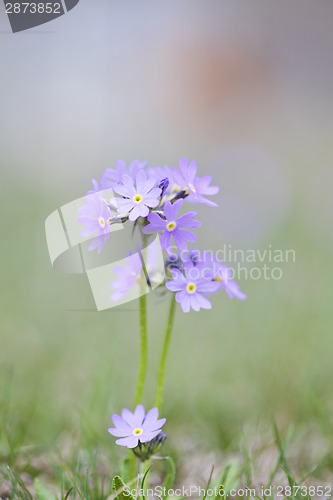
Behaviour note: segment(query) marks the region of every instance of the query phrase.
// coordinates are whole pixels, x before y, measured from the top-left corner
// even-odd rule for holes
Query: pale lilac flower
[[[197,165],[195,161],[189,162],[187,158],[184,158],[179,161],[179,170],[174,167],[172,169],[173,180],[180,190],[187,189],[189,192],[189,196],[187,196],[186,201],[193,203],[203,203],[210,206],[219,206],[204,196],[208,195],[213,195],[217,194],[219,190],[219,186],[209,186],[212,180],[212,176],[197,177]]]
[[[236,298],[239,300],[247,300],[247,295],[240,291],[240,287],[238,283],[232,278],[232,272],[230,268],[226,265],[222,263],[218,263],[214,278],[217,281],[221,283],[221,287],[225,290],[230,299]]]
[[[117,278],[109,284],[113,292],[110,296],[111,301],[116,302],[125,297],[135,285],[139,285],[142,278],[143,278],[142,263],[142,247],[138,246],[136,254],[131,253],[122,261],[123,265],[116,266],[113,270],[117,277]],[[149,245],[144,253],[146,273],[151,286],[156,286],[162,282],[164,278],[164,272],[163,265],[159,263],[160,252],[160,247],[154,242]],[[141,256],[137,253],[140,252]]]
[[[154,167],[150,167],[146,169],[148,175],[152,175],[156,177],[157,181],[157,184],[160,185],[160,183],[166,179],[168,179],[168,184],[166,188],[164,189],[163,194],[169,194],[172,189],[172,187],[175,183],[173,177],[173,175],[171,169],[167,166],[162,167],[158,166]]]
[[[219,260],[209,252],[204,251],[200,253],[197,249],[192,249],[187,256],[183,255],[183,259],[192,261],[195,265],[199,265],[203,276],[208,279],[209,278],[219,283],[220,287],[216,291],[218,294],[221,290],[225,290],[230,299],[236,298],[239,300],[246,300],[247,296],[240,291],[240,286],[233,278],[232,270],[225,264]]]
[[[139,171],[140,170],[146,167],[148,162],[142,162],[138,160],[132,161],[130,165],[127,167],[125,162],[119,159],[116,164],[116,169],[109,168],[104,171],[101,179],[105,182],[109,182],[111,188],[115,184],[122,183],[122,178],[124,174],[125,174],[131,177],[134,182]]]
[[[129,410],[125,408],[122,411],[121,416],[115,414],[112,416],[112,420],[115,427],[107,430],[112,435],[121,439],[116,440],[116,444],[130,448],[134,448],[140,443],[147,443],[156,437],[160,433],[162,426],[166,423],[166,418],[158,419],[158,411],[157,407],[150,409],[146,415],[143,404],[138,404],[133,413]]]
[[[147,165],[147,162],[142,162],[138,160],[132,161],[128,168],[125,162],[119,159],[116,163],[116,169],[107,168],[103,173],[99,183],[96,179],[92,179],[93,189],[87,193],[89,194],[111,188],[116,184],[122,183],[122,176],[125,174],[129,175],[134,181],[137,174],[140,169],[144,169]]]
[[[212,307],[211,303],[207,298],[207,296],[216,292],[221,285],[217,282],[204,277],[203,269],[200,265],[196,265],[190,261],[184,263],[184,270],[185,276],[179,269],[171,269],[172,280],[166,282],[166,288],[173,292],[177,292],[175,298],[180,305],[184,313],[188,313],[192,309],[198,312],[201,308],[206,309],[211,309]]]
[[[113,272],[117,275],[117,279],[111,282],[110,285],[114,292],[110,296],[110,301],[116,302],[120,300],[125,297],[134,286],[139,283],[142,270],[142,264],[139,254],[133,254],[135,255],[130,254],[124,261],[124,265],[115,267]]]
[[[156,232],[163,231],[160,239],[160,243],[168,255],[172,255],[172,239],[173,237],[176,247],[182,251],[187,249],[187,245],[186,241],[194,242],[197,241],[197,236],[188,230],[197,228],[201,226],[201,222],[193,219],[198,213],[193,211],[186,213],[178,218],[177,216],[183,204],[183,199],[180,199],[173,203],[167,201],[164,206],[164,213],[165,219],[155,213],[150,213],[148,216],[149,225],[145,226],[142,230],[144,234],[152,234]]]
[[[99,255],[110,236],[111,228],[107,221],[110,217],[110,210],[105,200],[98,196],[98,194],[93,194],[85,197],[86,205],[78,208],[78,212],[83,215],[77,218],[77,222],[85,226],[80,232],[81,237],[86,238],[96,235],[88,246],[88,251],[98,250]]]
[[[117,199],[118,208],[120,213],[125,213],[129,212],[129,220],[134,221],[140,217],[145,217],[149,214],[149,209],[157,207],[159,204],[159,198],[161,193],[161,189],[156,187],[156,178],[152,176],[147,177],[146,171],[140,169],[136,176],[136,183],[129,175],[125,174],[122,177],[122,184],[118,184],[113,187],[114,191],[124,197],[123,199]]]

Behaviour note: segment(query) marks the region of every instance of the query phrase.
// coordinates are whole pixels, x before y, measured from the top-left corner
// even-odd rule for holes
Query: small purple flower
[[[130,255],[125,259],[125,266],[115,266],[114,271],[118,278],[109,284],[114,291],[110,296],[110,300],[116,302],[124,298],[135,285],[140,282],[140,280],[142,269],[142,263],[139,254]]]
[[[207,199],[203,196],[217,194],[219,190],[219,186],[209,186],[212,180],[212,176],[197,177],[197,165],[195,161],[189,162],[187,158],[184,158],[179,161],[179,170],[172,166],[172,173],[174,182],[178,185],[179,189],[188,189],[189,195],[185,200],[191,203],[203,203],[207,205],[215,207],[219,205]]]
[[[104,171],[102,175],[102,181],[110,183],[110,187],[114,187],[114,184],[122,183],[122,178],[124,174],[125,174],[131,177],[134,182],[139,171],[139,170],[143,169],[147,166],[148,162],[142,162],[138,160],[132,161],[128,168],[123,160],[118,160],[116,164],[116,169],[109,168]]]
[[[215,274],[215,280],[221,283],[221,287],[225,290],[230,299],[236,298],[239,300],[247,300],[247,295],[240,291],[240,286],[236,281],[232,279],[232,272],[230,268],[226,265],[222,263],[218,263],[217,270]]]
[[[145,410],[143,404],[138,404],[133,413],[124,407],[120,416],[116,414],[112,415],[112,420],[115,427],[107,430],[112,435],[121,439],[116,440],[116,444],[130,448],[134,448],[140,443],[147,443],[156,437],[160,433],[162,426],[166,423],[166,418],[158,419],[159,410],[155,407],[150,410],[145,415]]]
[[[157,166],[155,167],[151,167],[147,168],[147,174],[155,176],[158,184],[162,181],[166,179],[168,179],[168,185],[163,193],[164,194],[169,194],[174,183],[173,176],[171,170],[168,166],[160,167],[161,166]]]
[[[124,197],[123,199],[117,199],[117,201],[119,212],[129,212],[129,220],[134,221],[140,217],[145,217],[149,214],[149,209],[157,207],[159,204],[159,198],[161,193],[161,189],[156,187],[156,179],[153,175],[148,177],[145,171],[141,169],[136,176],[136,181],[135,185],[132,178],[125,173],[122,177],[122,184],[118,184],[113,187],[114,191]]]
[[[135,179],[137,174],[140,169],[144,169],[147,165],[147,162],[141,162],[137,160],[132,161],[128,168],[125,162],[119,159],[116,163],[116,169],[107,168],[103,173],[99,183],[96,179],[92,179],[93,189],[86,194],[89,194],[108,189],[113,187],[115,184],[122,183],[122,176],[125,174],[129,175],[133,180]]]
[[[107,222],[111,215],[110,210],[105,200],[101,198],[96,194],[92,194],[85,197],[86,205],[78,208],[78,212],[82,214],[81,216],[77,218],[77,222],[85,226],[80,232],[81,237],[86,238],[90,237],[97,232],[97,233],[89,245],[87,250],[92,251],[97,248],[99,254],[100,254],[105,244],[109,238],[111,230],[110,226]]]
[[[156,232],[163,231],[160,240],[161,245],[169,256],[172,255],[172,244],[171,237],[173,237],[175,243],[178,248],[183,251],[187,249],[187,245],[186,241],[195,242],[197,241],[197,237],[194,233],[185,230],[195,229],[201,226],[201,222],[193,219],[198,213],[193,211],[186,213],[177,219],[178,214],[183,204],[183,199],[180,199],[172,204],[168,200],[164,206],[164,211],[165,219],[155,213],[150,213],[148,216],[149,225],[145,226],[142,230],[144,234],[152,234]]]
[[[172,269],[171,272],[173,279],[166,282],[166,288],[173,292],[177,292],[175,298],[180,305],[184,313],[188,313],[191,308],[195,311],[199,311],[200,308],[207,309],[213,308],[210,302],[207,298],[207,295],[215,293],[219,288],[221,284],[208,278],[203,277],[204,275],[203,269],[199,264],[195,265],[190,260],[184,263],[184,270],[185,276],[179,269]]]
[[[239,300],[246,300],[247,296],[240,291],[240,286],[233,278],[233,272],[227,265],[220,261],[209,252],[204,251],[200,253],[197,249],[192,249],[188,255],[183,255],[183,259],[191,261],[196,265],[199,265],[203,276],[219,283],[220,287],[216,291],[218,294],[221,290],[225,290],[230,299],[236,298]]]

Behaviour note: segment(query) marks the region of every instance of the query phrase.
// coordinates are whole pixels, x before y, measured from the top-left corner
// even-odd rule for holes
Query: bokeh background
[[[282,263],[282,280],[241,280],[241,289],[249,296],[246,302],[230,301],[225,294],[213,298],[213,310],[185,315],[178,309],[168,366],[164,411],[168,421],[169,444],[191,457],[205,453],[235,452],[243,429],[254,428],[254,435],[265,435],[274,415],[283,430],[294,426],[300,435],[313,435],[313,448],[307,446],[302,459],[316,462],[316,449],[329,452],[332,444],[332,323],[332,226],[333,34],[332,27],[333,5],[330,0],[295,0],[291,2],[194,0],[163,2],[149,1],[81,0],[76,8],[54,22],[13,36],[3,8],[0,4],[1,116],[0,152],[1,166],[2,240],[0,384],[1,443],[4,456],[13,461],[30,447],[65,449],[73,441],[92,447],[102,447],[111,457],[121,454],[106,431],[113,413],[133,403],[138,363],[138,303],[97,314],[86,276],[56,273],[50,265],[43,222],[53,210],[85,194],[93,177],[98,178],[105,168],[114,166],[116,160],[147,159],[151,165],[176,165],[184,155],[198,162],[200,175],[211,174],[220,188],[218,209],[200,206],[199,246],[217,250],[225,244],[240,249],[295,249],[297,262]],[[156,294],[149,294],[149,369],[145,398],[146,407],[152,405],[155,379],[168,303]]]

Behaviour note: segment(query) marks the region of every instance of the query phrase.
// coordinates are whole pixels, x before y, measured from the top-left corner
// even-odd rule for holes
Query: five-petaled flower
[[[172,166],[172,173],[174,182],[178,185],[180,189],[188,189],[189,194],[185,200],[191,203],[203,203],[207,205],[215,207],[219,205],[204,197],[207,195],[213,195],[217,194],[219,190],[219,186],[210,186],[213,177],[209,176],[197,177],[197,165],[195,161],[189,162],[187,158],[184,158],[179,161],[179,170]]]
[[[221,287],[225,290],[227,294],[230,299],[236,298],[239,300],[246,300],[247,296],[242,292],[241,292],[239,284],[234,280],[232,276],[233,274],[231,270],[228,266],[223,263],[218,263],[214,279],[221,283]]]
[[[171,269],[172,280],[166,282],[166,288],[171,291],[176,292],[175,300],[180,304],[184,313],[188,313],[192,309],[198,312],[201,308],[206,309],[211,309],[212,307],[211,302],[207,299],[207,295],[214,294],[220,287],[220,283],[212,280],[209,276],[205,278],[205,269],[203,265],[199,264],[195,265],[192,261],[186,261],[184,264],[184,271],[185,275],[178,269]]]
[[[152,234],[156,232],[163,231],[160,240],[161,245],[169,256],[172,255],[172,243],[171,238],[173,238],[178,249],[183,251],[187,250],[187,245],[186,241],[195,242],[197,241],[197,237],[194,233],[185,230],[195,229],[201,226],[201,222],[193,219],[198,213],[193,211],[186,213],[178,218],[177,216],[183,204],[183,199],[180,199],[173,203],[167,201],[164,206],[164,218],[155,213],[150,213],[147,218],[150,224],[144,227],[142,230],[144,234]]]
[[[99,255],[110,236],[111,228],[107,221],[110,217],[111,213],[106,201],[97,194],[91,194],[85,197],[86,205],[78,208],[78,212],[83,215],[77,218],[78,223],[85,226],[80,232],[81,237],[86,238],[90,237],[97,233],[88,246],[88,251],[98,250]]]
[[[152,176],[147,177],[146,172],[142,169],[140,169],[137,174],[135,183],[129,175],[125,174],[122,177],[122,182],[113,186],[114,191],[118,194],[124,197],[124,198],[117,199],[118,208],[120,213],[129,213],[129,220],[134,221],[140,217],[147,217],[150,208],[156,208],[159,204],[159,198],[162,190],[156,186],[156,178]]]
[[[125,408],[122,411],[121,416],[115,413],[112,417],[112,420],[115,427],[107,429],[111,435],[121,438],[121,439],[116,440],[116,444],[130,448],[134,448],[140,443],[147,443],[156,437],[160,433],[162,426],[166,423],[166,418],[158,419],[158,410],[156,407],[151,409],[145,415],[145,410],[143,404],[138,404],[133,413],[129,410]]]

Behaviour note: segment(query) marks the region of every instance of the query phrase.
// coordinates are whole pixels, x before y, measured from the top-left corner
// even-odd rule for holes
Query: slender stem
[[[138,404],[142,403],[143,392],[145,379],[146,375],[147,365],[147,322],[146,299],[146,293],[140,296],[140,338],[141,346],[140,361],[140,365],[137,386],[134,406],[136,407]],[[144,276],[141,277],[144,279]]]
[[[155,401],[155,405],[161,412],[161,408],[163,400],[163,395],[165,372],[166,364],[170,343],[173,326],[174,321],[175,309],[176,302],[175,299],[174,294],[172,294],[167,324],[161,356],[159,367]]]

